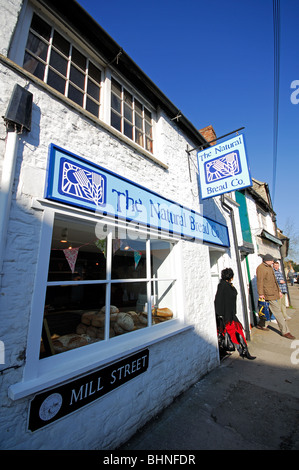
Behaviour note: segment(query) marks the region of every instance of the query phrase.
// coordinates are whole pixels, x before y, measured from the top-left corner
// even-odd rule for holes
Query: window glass
[[[100,83],[101,81],[101,72],[93,63],[89,61],[89,68],[88,66],[89,76],[92,78],[97,82]]]
[[[25,53],[24,60],[24,68],[28,71],[33,74],[38,78],[42,80],[44,79],[45,67],[45,65],[28,53]]]
[[[48,78],[47,83],[51,86],[58,91],[63,94],[65,93],[65,85],[66,83],[65,79],[60,76],[50,69],[48,73]]]
[[[175,281],[162,281],[156,280],[152,282],[151,290],[152,306],[152,321],[153,325],[161,323],[169,320],[173,318],[175,312],[174,291]]]
[[[88,80],[87,93],[96,100],[99,101],[100,97],[100,87],[94,83],[94,82],[89,79]]]
[[[68,96],[71,100],[75,102],[82,107],[83,105],[83,101],[84,95],[75,87],[70,84],[69,87]]]
[[[67,67],[68,63],[66,59],[61,55],[54,50],[52,50],[50,60],[50,65],[59,72],[63,75],[65,76],[67,71]]]
[[[51,33],[51,26],[48,24],[42,19],[37,15],[34,12],[33,16],[31,26],[32,29],[48,41],[49,41]]]
[[[121,117],[113,112],[112,110],[111,113],[111,125],[118,130],[121,131]]]
[[[35,35],[31,33],[29,33],[28,39],[27,41],[26,48],[33,52],[36,56],[40,57],[42,60],[46,61],[48,47],[47,49],[47,44]]]
[[[86,58],[74,47],[72,47],[72,62],[74,63],[84,71],[85,71],[86,67]]]
[[[75,66],[71,65],[70,74],[70,80],[79,87],[84,90],[85,74],[84,74],[80,71]]]
[[[88,97],[87,96],[86,106],[86,110],[93,114],[94,115],[98,117],[99,115],[99,105],[92,100]]]
[[[53,46],[61,52],[66,56],[68,57],[69,56],[70,44],[67,40],[62,37],[57,31],[54,31],[53,38]]]
[[[111,237],[100,239],[96,237],[96,223],[59,215],[55,216],[52,237],[41,339],[40,359],[105,340],[114,340],[115,337],[153,326],[175,318],[175,281],[172,257],[172,244],[163,240],[146,240],[133,238],[120,239]]]
[[[146,241],[142,240],[120,239],[121,240],[115,239],[113,242],[112,273],[112,278],[117,279],[142,278],[146,277],[146,265],[145,261],[146,257]]]

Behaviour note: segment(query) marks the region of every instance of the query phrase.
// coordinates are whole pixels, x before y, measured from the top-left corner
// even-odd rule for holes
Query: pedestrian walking
[[[218,333],[223,338],[227,333],[233,344],[233,348],[238,350],[241,357],[252,360],[256,358],[250,355],[244,334],[242,325],[236,315],[236,307],[237,291],[232,283],[234,274],[232,268],[227,268],[221,271],[221,279],[218,285],[214,303],[217,323]]]
[[[281,292],[283,294],[281,298],[280,297],[281,310],[285,320],[289,320],[292,318],[287,315],[286,307],[286,303],[287,289],[286,282],[282,273],[280,269],[279,270],[280,264],[278,260],[274,260],[273,267],[275,276]]]
[[[290,268],[288,272],[288,277],[292,287],[294,284],[294,272],[293,268]]]
[[[272,255],[267,254],[263,256],[263,262],[258,266],[256,271],[257,277],[257,286],[259,298],[264,299],[269,302],[269,306],[271,311],[275,317],[282,336],[289,339],[295,339],[295,337],[291,334],[281,309],[280,300],[283,294],[281,292],[274,273],[273,266],[274,259]],[[264,319],[260,319],[257,328],[267,332],[266,323]]]

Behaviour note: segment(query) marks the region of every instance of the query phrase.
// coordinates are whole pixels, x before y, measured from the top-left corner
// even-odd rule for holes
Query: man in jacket
[[[269,306],[271,311],[275,317],[277,321],[278,326],[281,332],[282,336],[289,339],[295,339],[295,337],[291,334],[289,329],[283,316],[281,309],[280,299],[283,295],[281,292],[278,284],[272,267],[274,259],[271,254],[267,254],[263,256],[263,262],[258,266],[256,271],[257,277],[257,285],[258,293],[259,297],[264,299],[269,302]],[[267,331],[264,320],[260,320],[257,328]]]

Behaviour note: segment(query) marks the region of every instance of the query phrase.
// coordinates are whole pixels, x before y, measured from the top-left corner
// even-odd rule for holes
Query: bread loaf
[[[117,323],[120,327],[126,331],[130,331],[134,330],[134,322],[130,314],[124,312],[120,312],[118,315],[117,319]]]
[[[154,314],[155,315],[163,317],[172,317],[173,315],[173,311],[168,308],[156,308]]]
[[[91,325],[95,327],[103,327],[105,324],[105,315],[103,313],[99,313],[99,314],[94,315],[91,320]]]
[[[54,351],[59,353],[62,352],[79,347],[89,344],[89,340],[88,336],[84,335],[72,334],[67,334],[69,335],[64,335],[56,339],[52,342],[54,350]]]
[[[76,331],[76,333],[80,335],[83,334],[85,334],[86,333],[87,325],[86,325],[82,323],[81,323],[77,326]]]
[[[87,311],[83,313],[81,317],[81,321],[83,324],[90,325],[93,318],[98,312],[99,311]]]
[[[119,313],[119,309],[115,306],[111,305],[110,308],[110,314],[115,313]],[[105,308],[107,307],[103,306],[100,311],[101,313],[105,313]]]

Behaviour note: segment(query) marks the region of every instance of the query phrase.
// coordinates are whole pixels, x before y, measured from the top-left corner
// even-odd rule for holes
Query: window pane
[[[106,277],[106,262],[105,253],[106,247],[104,242],[99,242],[95,234],[95,225],[87,223],[77,223],[66,218],[62,220],[57,218],[54,224],[52,239],[50,260],[48,277],[48,281],[88,280],[104,280]],[[67,177],[70,186],[78,184],[72,170],[69,168]]]
[[[143,146],[143,136],[142,132],[141,132],[136,129],[135,132],[135,142],[142,146]]]
[[[146,137],[146,150],[147,150],[152,153],[153,153],[153,143],[150,139]]]
[[[113,241],[112,273],[112,279],[118,279],[142,278],[146,277],[146,242],[143,240],[117,239]]]
[[[44,79],[44,76],[45,66],[40,62],[28,53],[25,53],[24,59],[24,63],[23,67],[28,71],[34,75],[42,80]]]
[[[84,71],[85,71],[86,67],[86,60],[85,56],[78,51],[75,47],[72,47],[72,62],[73,62]]]
[[[58,53],[52,49],[51,54],[50,61],[50,65],[63,75],[66,76],[67,66],[67,60],[64,58]]]
[[[96,82],[100,83],[101,81],[101,71],[94,65],[90,62],[89,61],[88,73],[91,78],[93,78]]]
[[[124,106],[124,117],[131,122],[133,121],[133,114],[131,106],[130,108],[126,103]]]
[[[69,55],[70,43],[65,39],[56,31],[54,31],[53,41],[53,45],[66,56],[68,57]]]
[[[58,76],[55,72],[50,69],[49,70],[47,83],[58,91],[63,94],[65,93],[65,81],[62,77]]]
[[[135,111],[135,126],[140,129],[142,129],[143,125],[142,127],[142,120],[141,116],[139,116]]]
[[[45,61],[47,57],[48,44],[45,43],[36,36],[31,33],[29,33],[28,39],[27,41],[26,48]]]
[[[121,101],[116,95],[112,94],[111,97],[111,107],[118,112],[121,113]]]
[[[70,76],[70,80],[80,88],[83,90],[84,90],[85,75],[76,68],[75,66],[71,65]]]
[[[99,105],[97,105],[94,101],[87,97],[86,104],[86,110],[88,111],[97,117],[99,117]]]
[[[120,312],[116,315],[111,315],[110,327],[111,325],[110,335],[119,335],[140,329],[146,327],[148,323],[147,314],[147,293],[146,295],[147,286],[147,282],[134,282],[132,283],[113,283],[111,286],[111,302]]]
[[[48,286],[46,296],[40,355],[41,358],[67,351],[75,348],[84,346],[104,339],[105,315],[101,310],[105,303],[106,284],[86,285],[79,285]]]
[[[111,88],[112,92],[113,92],[120,97],[121,97],[121,92],[122,90],[121,85],[119,85],[112,77],[111,84]]]
[[[73,101],[82,107],[83,105],[83,99],[84,95],[78,89],[74,87],[70,84],[69,87],[68,93],[68,97]]]
[[[147,136],[152,137],[152,128],[146,121],[145,123],[145,132]]]
[[[121,118],[120,116],[116,114],[112,111],[111,114],[111,126],[112,126],[118,130],[121,131]]]
[[[151,114],[145,107],[144,110],[144,116],[146,121],[150,123],[151,123]]]
[[[124,102],[128,104],[128,105],[132,107],[132,104],[133,98],[131,94],[125,90],[124,91]]]
[[[175,317],[175,302],[174,291],[175,281],[154,281],[151,286],[152,302],[152,324],[158,324],[170,320]]]
[[[43,37],[48,41],[49,41],[51,33],[51,26],[47,24],[47,23],[34,13],[33,16],[31,26],[31,28],[35,30],[39,35]]]
[[[142,115],[142,107],[141,103],[137,100],[135,98],[135,111],[140,112],[138,113]]]
[[[126,121],[124,121],[124,134],[131,139],[133,139],[133,128],[132,124],[131,124]]]
[[[89,79],[88,78],[87,92],[89,95],[98,101],[100,101],[100,87],[93,82]]]
[[[173,270],[171,264],[171,250],[172,246],[170,242],[165,241],[161,240],[151,240],[150,245],[151,243],[151,273],[152,277],[161,278],[169,278],[173,277],[172,274]]]

